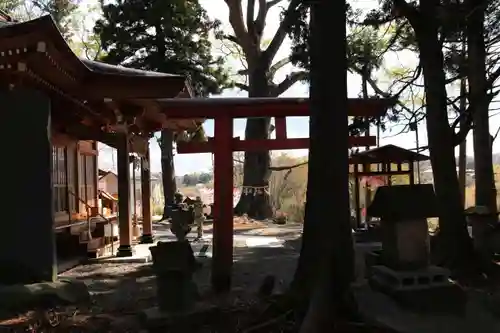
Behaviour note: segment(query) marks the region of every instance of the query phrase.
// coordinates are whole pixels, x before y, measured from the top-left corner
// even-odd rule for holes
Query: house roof
[[[110,174],[115,176],[116,178],[117,176],[117,174],[112,171],[105,171],[100,169],[98,170],[99,180],[100,180],[109,175],[110,175]]]

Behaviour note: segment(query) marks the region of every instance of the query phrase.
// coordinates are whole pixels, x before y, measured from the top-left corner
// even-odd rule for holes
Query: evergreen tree
[[[104,17],[96,23],[95,32],[100,35],[102,45],[108,54],[103,60],[109,63],[122,65],[135,68],[189,76],[197,94],[203,96],[220,93],[222,88],[228,81],[228,76],[223,66],[223,58],[212,56],[210,37],[213,31],[218,38],[220,22],[210,20],[205,11],[197,0],[119,0],[102,7]]]
[[[103,18],[97,22],[94,30],[100,37],[103,49],[108,53],[103,60],[109,63],[122,65],[130,67],[167,73],[184,75],[190,78],[195,94],[199,96],[207,96],[211,94],[218,94],[229,82],[228,74],[224,68],[222,57],[215,57],[212,53],[211,37],[220,37],[220,21],[210,19],[198,0],[119,0],[102,6]],[[167,130],[163,130],[159,141],[162,152],[162,172],[165,200],[164,218],[168,217],[168,207],[173,201],[173,196],[176,191],[172,149],[174,134]]]

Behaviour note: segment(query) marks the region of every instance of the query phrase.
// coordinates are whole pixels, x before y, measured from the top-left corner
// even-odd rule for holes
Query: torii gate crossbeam
[[[233,151],[261,151],[295,149],[307,149],[309,145],[309,138],[286,138],[286,116],[308,116],[309,112],[308,99],[286,98],[213,98],[211,99],[175,99],[163,100],[158,102],[167,118],[213,118],[215,123],[214,138],[206,142],[178,142],[177,147],[177,153],[214,153],[214,214],[212,276],[212,285],[215,291],[223,292],[230,290],[233,252]],[[233,137],[233,118],[275,117],[276,139],[262,140],[241,140]],[[360,117],[381,117],[385,115],[386,109],[395,103],[390,99],[349,99],[349,115]],[[350,137],[352,146],[375,146],[376,137]]]

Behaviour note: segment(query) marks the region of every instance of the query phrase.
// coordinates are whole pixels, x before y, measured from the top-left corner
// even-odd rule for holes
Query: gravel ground
[[[143,323],[140,319],[141,311],[157,305],[155,278],[150,264],[110,263],[97,263],[78,266],[61,274],[60,277],[75,279],[85,282],[91,295],[91,303],[75,306],[58,308],[55,315],[57,319],[50,329],[35,329],[31,328],[30,332],[144,332]],[[285,247],[254,247],[250,248],[240,247],[234,248],[234,256],[232,288],[231,299],[254,297],[265,276],[274,275],[276,283],[275,292],[283,291],[292,278],[298,256],[298,242],[286,237],[282,237],[286,240]],[[207,302],[219,303],[220,299],[216,298],[210,291],[210,258],[198,258],[203,264],[203,268],[196,272],[194,279],[198,286],[203,299]],[[0,321],[0,333],[4,331],[4,327],[9,327],[7,331],[18,332],[25,332],[26,327],[30,322],[33,327],[34,318],[39,318],[40,313],[31,312],[18,317]],[[162,229],[162,226],[155,225],[155,229]],[[47,316],[43,312],[40,316]],[[226,297],[223,301],[229,301]]]
[[[140,332],[144,329],[138,315],[142,310],[156,306],[156,289],[154,276],[150,264],[106,264],[81,265],[64,273],[59,277],[77,279],[85,282],[91,294],[91,304],[59,309],[61,323],[56,331],[67,332],[68,328],[72,332]],[[282,248],[235,248],[235,262],[233,268],[233,294],[243,295],[255,294],[264,278],[269,275],[274,275],[277,281],[276,286],[277,291],[283,290],[288,284],[293,274],[298,256],[296,249],[289,247]],[[212,298],[210,291],[210,259],[200,259],[203,263],[203,268],[195,274],[195,280],[200,289],[203,299]]]

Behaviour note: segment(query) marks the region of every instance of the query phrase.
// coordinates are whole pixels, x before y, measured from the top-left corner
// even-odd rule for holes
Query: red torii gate
[[[309,104],[308,99],[300,98],[206,98],[204,99],[171,99],[158,101],[159,105],[164,111],[168,118],[213,118],[215,123],[214,138],[210,138],[207,142],[177,142],[177,152],[182,154],[189,153],[214,153],[214,214],[212,276],[212,286],[217,291],[226,291],[230,289],[233,258],[233,159],[232,152],[237,151],[260,151],[298,149],[307,149],[309,145],[309,138],[286,138],[286,117],[295,116],[309,116]],[[263,118],[265,117],[275,117],[276,139],[260,140],[242,140],[233,137],[233,118]],[[394,104],[392,99],[349,99],[349,116],[368,117],[380,117],[384,115],[388,107]],[[376,142],[376,136],[349,137],[351,146],[374,146]]]

